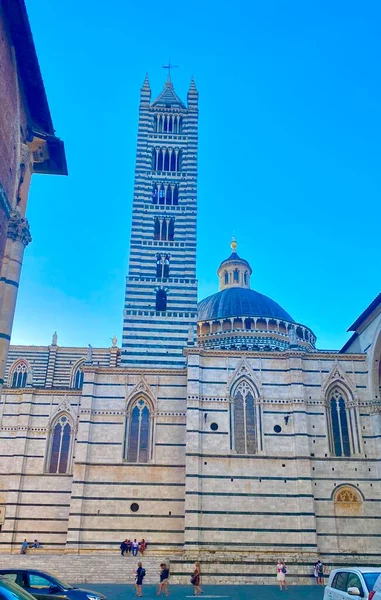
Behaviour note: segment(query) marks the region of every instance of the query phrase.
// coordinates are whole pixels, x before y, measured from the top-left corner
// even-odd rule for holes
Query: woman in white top
[[[287,571],[285,563],[283,560],[278,559],[277,568],[277,580],[279,584],[280,590],[287,589],[286,579],[286,575]]]

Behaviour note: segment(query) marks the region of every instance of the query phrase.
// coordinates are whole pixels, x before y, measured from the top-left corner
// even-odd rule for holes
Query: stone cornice
[[[289,351],[276,352],[276,351],[269,352],[259,351],[254,352],[250,351],[236,350],[225,350],[205,349],[198,347],[192,348],[184,348],[184,355],[198,355],[204,357],[210,357],[221,356],[233,358],[238,358],[244,356],[250,358],[272,358],[281,359],[300,358],[304,360],[314,360],[325,359],[345,361],[366,361],[366,354],[343,354],[327,352],[321,352],[317,351],[311,352]]]
[[[8,395],[37,395],[60,396],[82,396],[82,390],[75,389],[69,388],[40,388],[36,387],[18,388],[9,388],[3,387],[3,396]]]

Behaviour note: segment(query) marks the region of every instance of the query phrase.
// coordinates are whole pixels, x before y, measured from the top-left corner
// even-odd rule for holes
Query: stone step
[[[250,555],[246,554],[230,556],[206,554],[201,557],[190,555],[153,555],[148,552],[142,557],[122,556],[117,552],[106,554],[47,554],[40,550],[30,550],[26,555],[14,554],[0,554],[0,568],[32,568],[50,572],[58,577],[71,583],[82,584],[110,583],[133,584],[137,562],[141,560],[146,571],[145,583],[158,583],[161,562],[169,563],[171,575],[170,581],[174,584],[189,584],[195,560],[200,560],[202,569],[202,583],[207,584],[274,584],[276,580],[276,555]],[[316,559],[312,556],[295,556],[286,557],[288,572],[287,578],[290,584],[313,584],[313,565]],[[352,566],[367,563],[358,556],[344,557],[341,565],[335,565],[323,557],[323,563],[329,565],[330,569],[340,566],[344,563]],[[377,564],[370,560],[369,564]]]

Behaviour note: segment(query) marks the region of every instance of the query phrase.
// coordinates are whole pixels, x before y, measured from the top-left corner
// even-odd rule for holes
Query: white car
[[[374,593],[371,593],[377,580],[381,574],[381,568],[370,568],[345,567],[333,570],[330,574],[327,585],[324,591],[324,600],[346,600],[353,599],[354,596],[360,597],[366,600],[374,600]],[[381,592],[380,599],[376,600],[381,600]]]
[[[369,594],[369,600],[381,600],[381,574],[374,585],[373,591]]]

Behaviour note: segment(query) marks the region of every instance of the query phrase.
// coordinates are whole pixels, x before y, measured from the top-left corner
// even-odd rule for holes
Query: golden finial
[[[234,251],[232,252],[236,252],[237,246],[238,245],[234,236],[232,236],[232,241],[230,245],[232,250]]]

